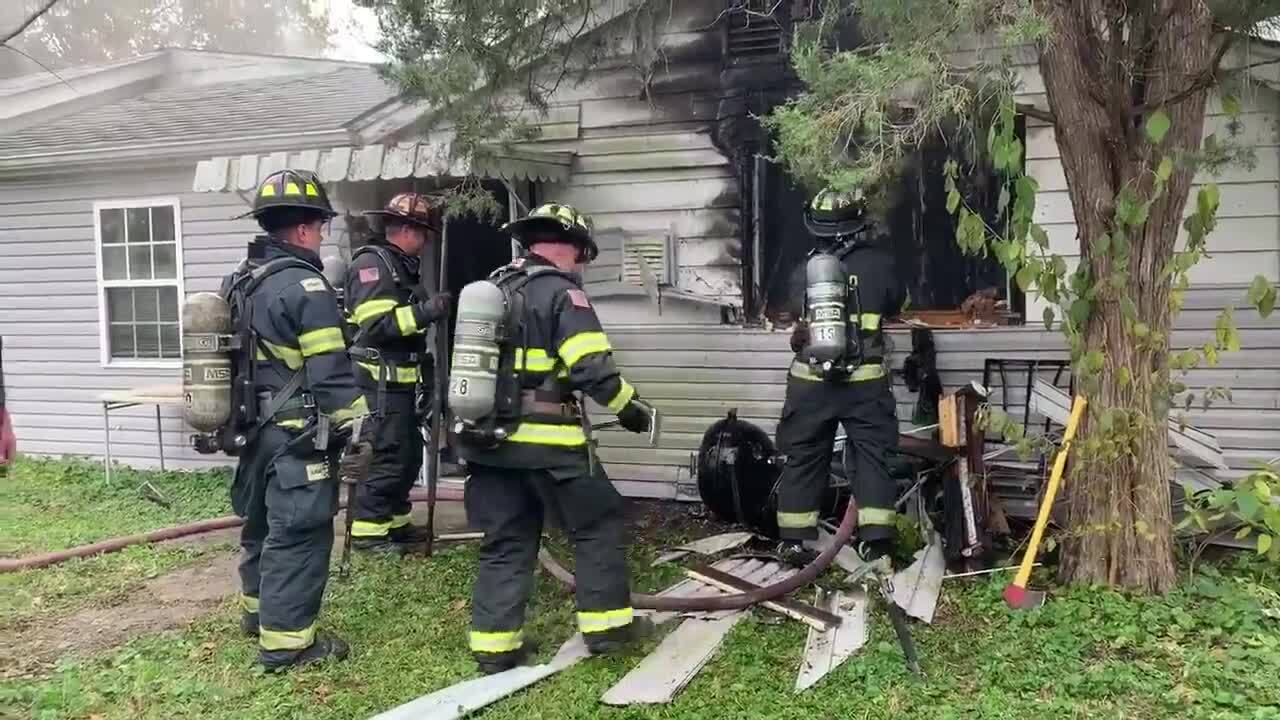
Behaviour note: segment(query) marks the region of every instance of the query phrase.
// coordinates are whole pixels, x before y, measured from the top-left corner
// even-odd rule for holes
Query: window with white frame
[[[103,364],[153,363],[170,364],[181,359],[180,306],[182,298],[180,211],[177,199],[159,199],[99,202],[94,205],[97,255],[102,352]]]

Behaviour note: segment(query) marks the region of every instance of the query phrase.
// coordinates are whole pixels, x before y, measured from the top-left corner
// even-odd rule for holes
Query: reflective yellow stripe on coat
[[[580,426],[526,422],[522,422],[515,431],[506,439],[510,442],[538,445],[565,447],[577,447],[585,445],[587,441],[584,431]]]

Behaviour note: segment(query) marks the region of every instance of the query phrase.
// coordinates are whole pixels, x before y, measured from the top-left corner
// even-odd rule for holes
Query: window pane
[[[159,317],[161,321],[177,322],[179,318],[179,306],[177,294],[177,289],[174,287],[164,287],[159,289],[160,296],[159,305]]]
[[[147,243],[151,242],[150,231],[149,208],[127,208],[127,242],[132,243]]]
[[[108,321],[114,323],[133,321],[133,303],[132,290],[128,288],[108,288],[106,292],[108,309]]]
[[[152,278],[151,255],[149,244],[129,244],[128,251],[130,278],[135,280]]]
[[[160,358],[158,325],[152,324],[140,324],[136,326],[137,340],[137,357],[142,358]]]
[[[174,215],[172,206],[159,206],[151,208],[151,229],[153,242],[172,242],[174,238]]]
[[[181,350],[179,336],[179,326],[176,323],[172,324],[160,324],[161,356],[165,358],[180,358],[181,354]]]
[[[122,246],[108,246],[102,248],[103,276],[105,280],[120,280],[128,278],[126,267],[126,248]]]
[[[124,209],[107,209],[100,212],[101,239],[103,245],[124,243]]]
[[[158,288],[135,288],[133,292],[135,301],[136,320],[142,322],[155,322],[159,320],[158,309]]]
[[[176,278],[176,264],[175,245],[172,243],[153,245],[156,278]]]
[[[126,323],[112,323],[109,328],[110,357],[127,358],[134,358],[134,340],[133,325]]]

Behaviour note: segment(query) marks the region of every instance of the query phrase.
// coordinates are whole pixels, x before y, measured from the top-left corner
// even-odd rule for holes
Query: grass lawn
[[[1164,598],[1134,598],[1087,588],[1055,591],[1045,609],[1014,615],[999,596],[1005,579],[947,582],[936,624],[913,628],[928,678],[920,680],[908,675],[885,615],[875,612],[869,646],[815,688],[797,697],[792,691],[806,630],[794,620],[778,623],[764,610],[738,626],[715,658],[671,705],[617,709],[601,706],[597,699],[640,658],[592,659],[493,706],[479,716],[492,719],[571,718],[886,718],[1280,718],[1280,602],[1278,573],[1249,558],[1233,557],[1203,568]],[[185,630],[138,638],[102,656],[62,663],[49,677],[13,681],[0,686],[0,717],[65,718],[363,718],[475,674],[465,643],[475,546],[461,545],[446,549],[434,558],[404,561],[357,558],[351,579],[331,582],[321,623],[351,640],[355,653],[347,662],[271,677],[254,669],[255,644],[237,634],[232,602]],[[572,604],[550,581],[540,578],[529,632],[543,640],[545,659],[571,631]],[[660,546],[680,534],[648,525],[635,534],[632,556],[636,587],[655,590],[670,582],[676,570],[648,567]],[[5,535],[11,535],[12,509],[0,506]],[[13,502],[8,489],[0,504]]]
[[[111,486],[106,485],[102,464],[96,462],[20,459],[0,481],[0,557],[19,557],[68,548],[125,535],[231,513],[228,496],[229,473],[225,471],[192,473],[145,473],[123,468],[114,468]],[[55,611],[73,607],[91,596],[102,599],[131,585],[193,561],[216,548],[203,545],[170,543],[162,545],[135,546],[110,555],[71,561],[49,568],[0,575],[0,629],[31,613]],[[167,509],[143,498],[134,490],[147,478],[160,488],[173,507]]]

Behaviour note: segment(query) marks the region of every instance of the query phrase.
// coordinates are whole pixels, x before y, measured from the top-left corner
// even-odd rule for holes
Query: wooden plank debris
[[[789,600],[776,600],[760,603],[764,607],[770,609],[824,631],[840,624],[840,618],[832,613],[809,605]],[[699,567],[686,571],[690,577],[733,593],[750,592],[758,589],[762,586],[716,570],[709,567]]]
[[[653,562],[654,566],[676,560],[691,554],[695,554],[711,556],[740,547],[749,541],[754,535],[749,532],[734,532],[720,534],[704,538],[681,545],[660,556]]]
[[[857,553],[854,549],[846,545],[839,550],[834,562],[837,566],[856,577],[863,577],[871,568]],[[805,545],[810,549],[821,552],[831,545],[834,538],[833,534],[824,528],[819,528],[819,539],[815,541],[806,541]]]
[[[847,594],[838,591],[826,592],[819,588],[816,605],[840,617],[840,625],[823,632],[811,627],[807,638],[805,651],[796,682],[795,691],[799,693],[811,687],[863,647],[869,638],[867,621],[868,599],[865,592],[860,590]]]
[[[551,661],[540,665],[516,667],[508,671],[465,681],[424,696],[375,716],[370,720],[455,720],[506,697],[545,678],[571,667],[589,656],[581,634],[576,634],[564,643]]]
[[[905,613],[926,623],[931,624],[937,604],[946,566],[941,543],[936,538],[915,554],[915,560],[911,565],[893,576],[893,600]]]

